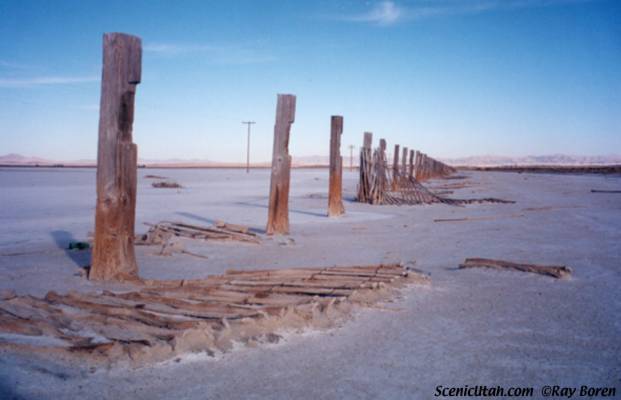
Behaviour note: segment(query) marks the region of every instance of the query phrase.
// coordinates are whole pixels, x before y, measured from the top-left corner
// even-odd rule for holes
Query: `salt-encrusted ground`
[[[377,207],[346,201],[347,216],[337,219],[325,218],[327,170],[293,170],[291,189],[291,237],[268,239],[261,245],[186,243],[192,251],[210,257],[206,260],[186,255],[156,256],[153,248],[138,247],[141,276],[149,278],[197,278],[231,269],[347,265],[416,260],[416,267],[430,273],[433,282],[430,288],[413,287],[387,309],[362,310],[355,319],[332,331],[288,335],[283,343],[243,349],[213,358],[199,355],[139,370],[91,370],[31,361],[27,356],[2,353],[0,360],[0,398],[197,398],[327,398],[432,398],[436,386],[477,385],[532,386],[555,385],[615,385],[621,390],[621,210],[621,194],[590,193],[590,189],[620,189],[621,177],[498,173],[467,173],[469,179],[441,181],[437,185],[469,182],[474,185],[454,191],[453,197],[496,197],[514,200],[518,203],[463,206]],[[0,287],[41,296],[49,290],[91,290],[98,287],[77,276],[78,266],[89,264],[88,253],[63,250],[70,240],[85,240],[94,220],[94,169],[0,169]],[[206,224],[218,219],[249,225],[259,231],[264,229],[270,170],[255,170],[248,175],[242,170],[139,170],[138,231],[146,230],[142,223],[167,219]],[[565,281],[517,272],[455,269],[465,257],[486,257],[538,263],[566,264],[574,269],[573,279]],[[145,174],[167,175],[187,187],[181,191],[151,188]],[[353,199],[356,180],[355,173],[345,172],[345,199]],[[433,222],[437,219],[466,217],[483,218],[462,222]]]

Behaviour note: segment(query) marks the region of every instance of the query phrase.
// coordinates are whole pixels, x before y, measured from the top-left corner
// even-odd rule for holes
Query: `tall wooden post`
[[[332,217],[342,215],[345,211],[342,200],[342,157],[340,152],[341,138],[343,127],[343,116],[331,116],[330,158],[329,181],[328,208],[328,216]]]
[[[398,189],[399,171],[399,151],[400,147],[397,143],[394,148],[393,161],[393,171],[392,190],[394,191]]]
[[[289,223],[288,206],[290,177],[291,157],[289,154],[288,146],[291,126],[295,119],[296,96],[287,94],[279,94],[277,98],[276,121],[275,120],[272,166],[271,175],[270,192],[268,208],[268,219],[266,231],[267,235],[278,234],[289,234]]]
[[[420,180],[421,174],[421,153],[420,151],[416,151],[415,158],[415,178],[416,180]]]
[[[410,150],[409,157],[409,163],[408,178],[411,179],[414,177],[414,155],[415,151],[414,150]]]
[[[373,134],[370,132],[364,132],[363,141],[363,148],[368,151],[371,151],[372,149],[372,140]]]
[[[386,188],[386,158],[385,153],[386,147],[386,143],[385,139],[380,139],[378,148],[373,151],[371,168],[369,168],[370,173],[369,176],[369,195],[368,202],[372,204],[383,204]]]
[[[383,199],[383,193],[387,190],[386,173],[386,151],[387,145],[386,140],[382,138],[379,142],[379,150],[377,164],[377,174],[379,181],[378,189],[382,195],[382,201]]]
[[[97,193],[94,247],[89,278],[93,280],[117,281],[138,280],[138,272],[134,249],[134,234],[137,176],[137,147],[132,141],[132,128],[134,117],[134,101],[136,86],[141,81],[141,41],[139,37],[118,33],[106,33],[103,37],[103,65],[101,91],[97,166]]]
[[[371,182],[372,162],[372,132],[364,132],[363,141],[363,145],[360,151],[359,181],[358,188],[358,202],[368,202],[370,199]]]
[[[419,151],[418,156],[418,160],[415,161],[417,162],[416,169],[416,180],[423,182],[423,153]]]
[[[401,175],[402,179],[408,178],[407,177],[407,169],[406,164],[407,166],[408,147],[404,146],[402,150],[401,167]]]

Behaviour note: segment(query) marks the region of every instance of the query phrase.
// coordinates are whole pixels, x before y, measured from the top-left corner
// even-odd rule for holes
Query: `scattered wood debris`
[[[249,228],[247,226],[227,223],[223,221],[216,221],[215,226],[221,230],[236,233],[253,236],[256,237],[256,234],[250,232]]]
[[[454,191],[450,190],[441,190],[431,189],[433,194],[437,196],[443,196],[450,195],[454,193]]]
[[[591,193],[621,193],[621,190],[603,190],[591,189]]]
[[[439,203],[459,206],[478,203],[515,203],[514,201],[492,198],[466,199],[456,199],[444,197],[433,192],[421,183],[416,174],[411,173],[412,164],[409,171],[403,166],[401,171],[396,163],[392,169],[388,168],[386,154],[385,155],[386,144],[384,140],[380,140],[380,147],[372,151],[371,146],[372,137],[370,133],[365,133],[364,145],[361,149],[360,158],[360,171],[357,200],[361,202],[379,205],[414,205]],[[423,173],[424,179],[435,178],[445,178],[454,173],[455,169],[427,157],[426,160],[436,166],[433,174]],[[437,185],[434,189],[457,189],[470,186],[471,182],[466,181]],[[398,145],[394,152],[398,155]]]
[[[476,221],[489,220],[493,220],[501,218],[519,218],[524,216],[524,214],[511,214],[507,215],[498,215],[486,216],[472,217],[450,218],[440,218],[432,220],[435,222],[455,222]]]
[[[465,181],[463,182],[458,182],[448,183],[436,184],[432,186],[429,187],[430,190],[451,190],[468,188],[476,185],[469,181]]]
[[[457,199],[449,198],[443,198],[443,202],[447,204],[459,205],[476,204],[492,203],[501,204],[515,204],[516,202],[512,200],[508,200],[490,197],[486,197],[484,198]]]
[[[572,271],[569,267],[563,266],[547,266],[522,263],[516,263],[507,261],[481,258],[467,258],[465,262],[459,265],[459,269],[468,268],[476,268],[481,267],[499,269],[509,269],[526,272],[536,273],[557,278],[565,278],[571,275]]]
[[[250,231],[248,227],[240,225],[226,223],[222,221],[218,221],[215,225],[208,227],[179,222],[162,221],[156,224],[145,224],[151,228],[147,233],[137,238],[136,244],[143,245],[164,245],[170,242],[172,237],[183,237],[195,239],[222,241],[239,241],[249,243],[259,244],[261,241],[257,234]]]
[[[395,191],[386,191],[383,196],[383,204],[396,205],[408,205],[431,204],[438,203],[450,205],[461,206],[471,204],[496,203],[501,204],[513,204],[515,201],[501,199],[488,197],[489,198],[482,198],[460,199],[444,197],[434,193],[414,178],[410,177],[401,179]]]
[[[549,165],[534,165],[532,166],[504,166],[482,167],[459,167],[459,169],[467,171],[499,171],[506,172],[529,173],[579,174],[621,174],[621,165],[584,166],[571,166]]]
[[[544,206],[542,207],[533,207],[523,208],[522,211],[535,212],[544,211],[548,211],[560,209],[573,209],[584,208],[584,206]]]
[[[230,349],[235,342],[249,344],[278,340],[283,330],[331,327],[351,314],[352,306],[371,306],[396,294],[395,290],[411,283],[429,283],[429,277],[396,264],[388,265],[272,270],[228,271],[223,275],[193,280],[165,281],[145,281],[130,291],[86,293],[72,292],[61,294],[51,291],[43,298],[5,293],[0,297],[0,348],[16,351],[28,351],[43,357],[47,355],[73,362],[77,360],[95,363],[127,362],[134,366],[170,359],[185,353],[202,352],[209,354]]]
[[[169,179],[167,177],[163,176],[149,174],[144,176],[145,179],[152,179],[165,180]]]
[[[152,182],[152,187],[157,188],[182,188],[182,185],[174,181],[162,181]]]

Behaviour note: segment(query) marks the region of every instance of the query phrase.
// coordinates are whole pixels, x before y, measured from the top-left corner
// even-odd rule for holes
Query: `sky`
[[[134,134],[141,160],[185,159],[245,162],[246,126],[240,122],[252,119],[251,161],[270,160],[277,93],[297,95],[297,109],[290,140],[290,153],[295,157],[329,154],[330,115],[344,116],[343,155],[349,145],[360,146],[364,131],[374,132],[374,141],[385,137],[390,149],[396,143],[442,158],[489,154],[511,156],[552,154],[593,155],[621,154],[621,0],[463,0],[325,1],[143,1],[121,0],[57,1],[0,0],[0,154],[15,153],[64,161],[96,159],[103,32],[122,32],[140,36],[143,44],[142,82],[137,86]]]

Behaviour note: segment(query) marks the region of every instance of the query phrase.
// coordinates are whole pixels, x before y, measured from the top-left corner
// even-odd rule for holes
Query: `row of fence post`
[[[132,132],[136,86],[140,83],[142,50],[140,38],[122,33],[106,33],[103,38],[103,58],[97,167],[97,193],[94,247],[89,279],[124,281],[139,280],[134,248],[136,195],[137,187],[137,147],[132,140]],[[288,94],[278,94],[277,101],[266,234],[287,234],[289,230],[289,195],[291,160],[289,152],[289,139],[292,125],[295,120],[296,96]],[[330,159],[327,215],[331,217],[345,213],[342,198],[342,158],[340,150],[343,121],[343,116],[332,116],[330,127]],[[399,166],[399,145],[395,145],[393,177],[407,176],[422,180],[448,173],[450,167],[419,152],[403,147],[402,162]],[[364,174],[371,174],[366,163],[373,156],[372,134],[365,131],[361,155],[360,174],[362,183]],[[360,184],[358,190],[358,199],[372,197],[371,186]],[[384,169],[386,141],[382,139],[380,145],[379,161]],[[387,181],[372,186],[384,189]],[[409,166],[406,161],[409,153]]]

